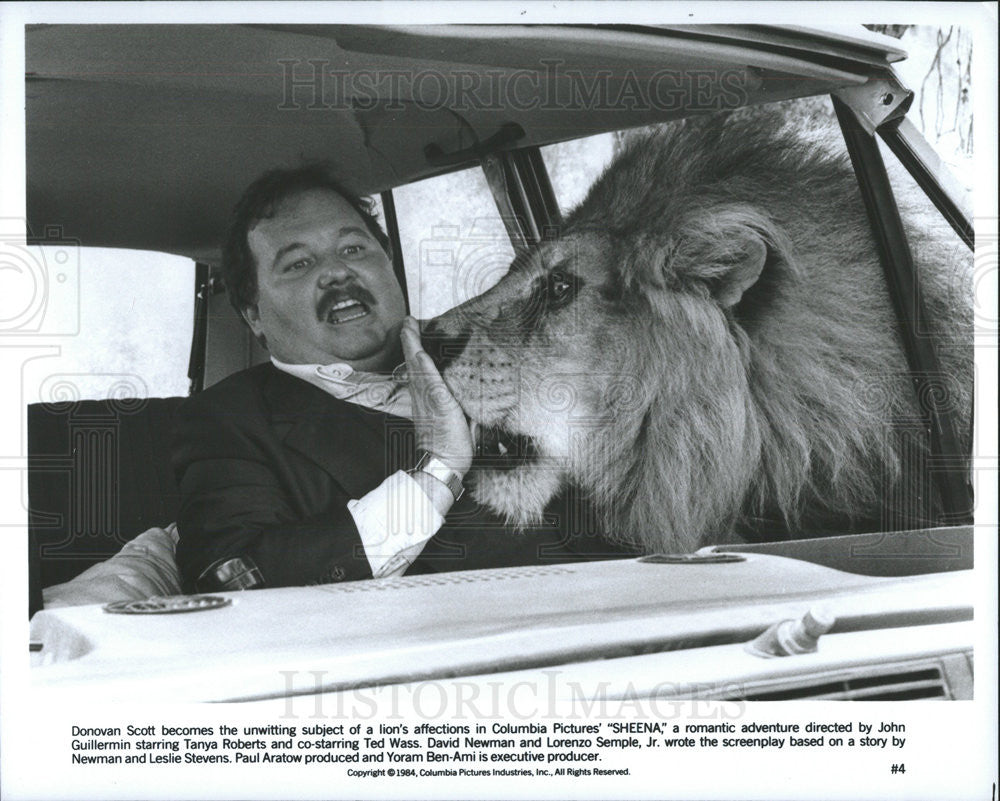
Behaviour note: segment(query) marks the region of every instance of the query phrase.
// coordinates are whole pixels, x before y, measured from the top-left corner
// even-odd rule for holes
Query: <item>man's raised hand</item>
[[[434,454],[450,468],[464,476],[470,468],[473,452],[473,443],[468,422],[459,404],[448,389],[430,356],[422,349],[418,324],[413,317],[405,317],[401,331],[401,341],[409,378],[409,387],[413,404],[413,415],[418,447]]]

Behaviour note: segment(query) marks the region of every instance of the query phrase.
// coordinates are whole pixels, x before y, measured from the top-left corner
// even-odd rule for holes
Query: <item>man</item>
[[[320,167],[268,172],[248,189],[237,206],[223,256],[223,274],[231,302],[270,354],[271,362],[240,372],[188,400],[180,412],[173,456],[182,494],[177,559],[186,588],[207,591],[242,587],[302,585],[422,572],[563,561],[612,554],[594,539],[565,537],[566,516],[536,531],[513,532],[462,493],[462,482],[472,463],[473,445],[466,419],[421,345],[417,323],[407,316],[402,292],[393,272],[388,243],[368,205],[339,186]],[[405,361],[407,383],[398,379]]]

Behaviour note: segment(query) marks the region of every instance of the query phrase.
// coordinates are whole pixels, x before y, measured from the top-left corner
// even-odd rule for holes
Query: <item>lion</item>
[[[927,460],[925,412],[916,398],[895,315],[855,175],[846,154],[821,145],[815,133],[794,131],[777,113],[716,115],[682,121],[636,137],[610,165],[554,236],[518,257],[495,287],[425,324],[423,333],[451,391],[477,428],[484,453],[469,479],[475,498],[522,527],[540,519],[548,500],[572,486],[592,503],[606,537],[649,551],[688,551],[708,542],[772,539],[918,527],[935,521],[939,509]],[[962,436],[968,437],[973,368],[971,302],[967,296],[970,257],[960,244],[941,242],[942,227],[910,226],[910,243],[924,287],[928,318],[919,325],[935,337],[944,375],[936,377],[934,402],[954,410]]]

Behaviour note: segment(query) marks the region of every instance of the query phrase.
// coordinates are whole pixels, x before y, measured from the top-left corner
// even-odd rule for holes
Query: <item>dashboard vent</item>
[[[770,687],[732,696],[726,700],[768,701],[789,700],[846,700],[850,701],[929,700],[947,700],[953,697],[939,666],[929,665],[925,667],[890,671],[877,674],[869,673],[843,677],[825,676],[821,679],[793,684],[786,684],[779,688]]]

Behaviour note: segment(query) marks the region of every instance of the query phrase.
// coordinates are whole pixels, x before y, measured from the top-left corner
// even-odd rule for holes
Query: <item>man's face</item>
[[[263,335],[270,353],[280,361],[297,364],[343,362],[359,370],[373,371],[390,369],[402,361],[399,334],[405,311],[403,296],[387,255],[368,230],[359,215],[339,194],[327,189],[310,189],[287,199],[278,206],[273,217],[261,220],[248,234],[248,245],[257,263],[258,303],[243,313],[256,336]]]

